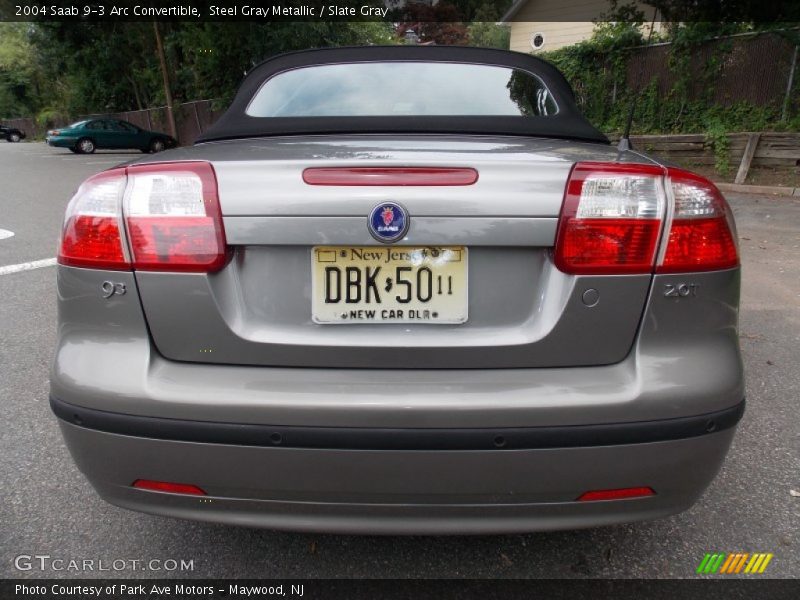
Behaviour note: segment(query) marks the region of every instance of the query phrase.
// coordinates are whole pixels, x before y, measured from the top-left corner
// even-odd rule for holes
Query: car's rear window
[[[254,117],[348,117],[371,116],[509,116],[544,117],[556,114],[558,108],[550,92],[540,78],[526,71],[494,65],[435,62],[410,62],[388,61],[308,66],[278,73],[264,83],[249,103],[245,113]]]

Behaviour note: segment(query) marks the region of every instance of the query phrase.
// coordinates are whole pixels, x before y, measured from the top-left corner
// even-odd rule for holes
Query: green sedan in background
[[[46,139],[48,146],[67,148],[75,153],[91,154],[97,149],[137,149],[147,153],[159,152],[165,149],[174,147],[178,144],[174,138],[166,134],[142,129],[128,122],[116,119],[105,118],[78,121],[66,127],[48,131]]]

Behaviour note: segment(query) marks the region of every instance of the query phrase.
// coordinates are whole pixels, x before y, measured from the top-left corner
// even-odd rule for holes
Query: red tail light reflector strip
[[[206,492],[197,486],[190,484],[186,484],[160,481],[140,479],[133,481],[132,487],[145,490],[177,494],[190,495],[207,496]]]
[[[581,502],[592,501],[617,500],[648,497],[656,495],[655,491],[649,487],[630,487],[626,488],[588,491],[576,499]]]

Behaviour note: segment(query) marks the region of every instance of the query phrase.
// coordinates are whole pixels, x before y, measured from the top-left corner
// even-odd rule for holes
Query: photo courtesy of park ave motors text
[[[284,589],[258,593],[298,595],[288,580],[341,579],[681,579],[772,582],[800,577],[800,409],[800,9],[787,2],[768,7],[673,0],[575,0],[569,7],[550,0],[380,0],[255,7],[241,3],[94,3],[0,6],[0,383],[2,393],[0,575],[4,579],[284,580]]]

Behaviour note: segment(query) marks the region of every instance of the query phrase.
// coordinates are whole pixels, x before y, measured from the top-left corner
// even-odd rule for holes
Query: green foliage
[[[467,28],[469,46],[473,46],[489,48],[508,49],[510,40],[510,28],[498,25],[493,22],[486,21],[472,22]]]
[[[705,143],[711,146],[714,153],[715,161],[715,168],[718,173],[726,177],[730,171],[730,145],[728,135],[728,131],[721,121],[715,119],[707,123],[705,137]]]
[[[669,90],[637,62],[638,49],[644,40],[637,21],[600,23],[590,40],[542,55],[563,72],[574,88],[577,102],[589,120],[605,132],[620,133],[624,130],[632,103],[639,90],[632,133],[647,134],[704,132],[714,147],[719,169],[727,169],[727,139],[723,142],[722,132],[784,129],[798,131],[800,123],[796,105],[785,122],[780,121],[782,95],[769,105],[757,105],[742,101],[722,104],[715,99],[715,87],[720,68],[733,46],[731,39],[716,39],[712,42],[704,64],[698,64],[699,45],[709,43],[709,39],[753,29],[752,25],[736,23],[687,23],[662,32],[672,43],[663,48],[667,68],[672,74]]]
[[[461,20],[462,11],[453,4],[446,2],[440,2],[434,5],[418,2],[411,2],[405,4],[401,9],[401,19],[395,30],[396,38],[401,42],[406,38],[407,32],[413,31],[419,43],[425,44],[448,45],[463,45],[467,43],[468,37],[467,28]]]
[[[0,22],[0,117],[14,117],[25,116],[31,109],[30,96],[34,94],[37,84],[34,66],[31,56],[28,26],[26,23],[10,22]]]
[[[38,22],[34,24],[0,23],[0,117],[38,115],[42,122],[57,121],[67,114],[70,118],[83,114],[133,110],[163,105],[165,99],[152,22]],[[392,24],[379,22],[347,23],[324,22],[294,23],[272,22],[185,22],[160,23],[174,102],[213,98],[222,106],[229,101],[246,71],[271,56],[284,52],[315,47],[394,43]]]
[[[595,28],[593,33],[592,42],[598,49],[608,51],[639,45],[644,41],[642,27],[645,21],[644,13],[637,4],[620,4],[618,0],[609,0],[609,11],[601,14],[595,22]]]
[[[507,7],[501,9],[498,2],[487,2],[476,10],[473,21],[467,26],[468,42],[469,46],[504,49],[508,49],[510,42],[510,26],[496,25]]]
[[[298,24],[269,23],[264,25],[249,23],[182,23],[180,28],[167,35],[166,42],[172,65],[180,65],[176,72],[177,88],[176,97],[183,101],[205,98],[216,98],[222,106],[230,100],[245,73],[264,60],[279,53],[318,47],[394,43],[391,27],[385,23],[368,22],[360,23],[332,23],[323,21]]]
[[[48,107],[41,110],[36,114],[35,119],[38,126],[44,129],[52,127],[55,123],[68,120],[68,116],[62,114],[56,108]]]

